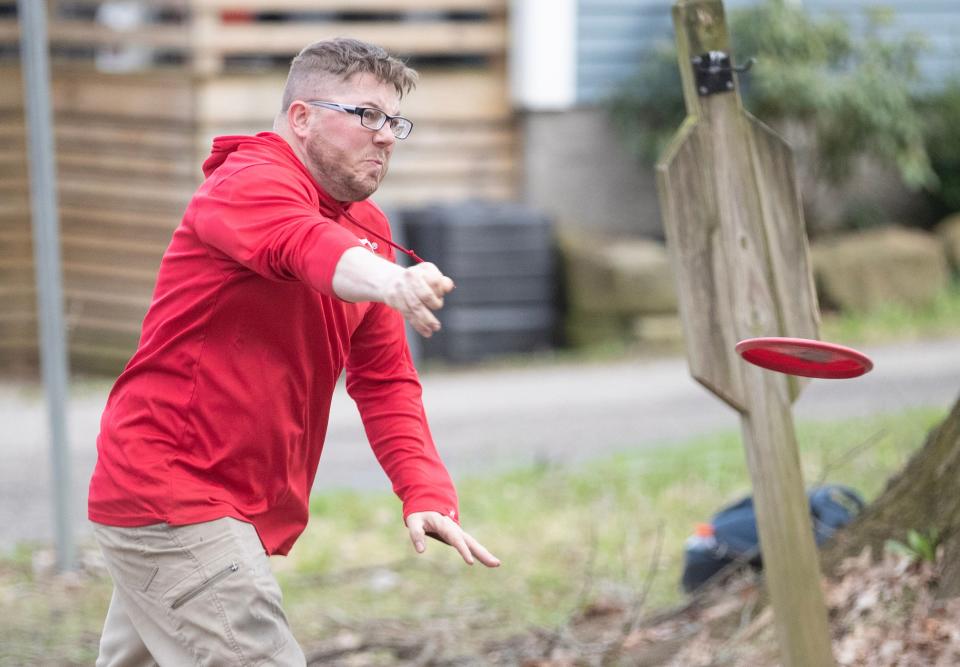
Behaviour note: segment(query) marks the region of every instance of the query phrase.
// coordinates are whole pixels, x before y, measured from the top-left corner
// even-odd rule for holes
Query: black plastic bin
[[[457,362],[474,361],[494,356],[549,349],[553,346],[557,321],[555,261],[551,220],[543,214],[515,203],[469,201],[435,205],[401,212],[405,240],[421,257],[438,265],[457,285],[440,314],[443,330],[421,343],[422,356]]]

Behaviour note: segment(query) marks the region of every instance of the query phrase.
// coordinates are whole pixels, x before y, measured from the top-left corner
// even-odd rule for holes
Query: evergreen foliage
[[[925,141],[927,137],[917,62],[924,45],[920,36],[892,38],[883,33],[895,18],[889,10],[872,9],[865,12],[865,29],[857,31],[839,17],[817,18],[809,15],[800,5],[782,0],[766,0],[754,6],[731,12],[729,24],[735,63],[756,56],[758,64],[746,75],[739,76],[745,108],[765,122],[776,125],[782,122],[797,122],[810,129],[814,139],[818,177],[842,184],[857,158],[865,155],[897,169],[905,183],[913,189],[937,190],[938,182]],[[645,55],[636,74],[609,101],[608,109],[629,145],[644,162],[653,163],[683,119],[685,112],[675,50],[672,45],[659,45]],[[960,110],[960,91],[956,101]]]

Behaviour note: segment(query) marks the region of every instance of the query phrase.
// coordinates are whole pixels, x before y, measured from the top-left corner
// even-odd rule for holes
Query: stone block
[[[561,249],[566,280],[567,298],[570,310],[598,313],[633,315],[673,313],[677,311],[677,299],[667,251],[661,243],[645,239],[619,238],[601,239],[561,236]]]
[[[865,312],[886,304],[900,304],[912,307],[920,307],[930,304],[949,283],[949,270],[943,246],[934,235],[906,228],[892,226],[883,228],[851,233],[816,242],[811,247],[815,278],[821,305],[849,312]]]
[[[944,246],[947,257],[952,267],[955,272],[960,272],[960,213],[954,213],[943,220],[936,226],[935,230],[937,235],[940,239]]]

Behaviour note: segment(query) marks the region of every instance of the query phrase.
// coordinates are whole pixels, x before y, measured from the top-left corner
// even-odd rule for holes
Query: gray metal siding
[[[669,0],[579,0],[577,19],[577,103],[586,105],[600,103],[616,86],[635,71],[640,55],[658,41],[672,41],[673,33]],[[960,76],[960,0],[816,0],[804,0],[803,5],[815,15],[839,14],[857,31],[865,26],[864,10],[869,7],[889,7],[895,12],[895,23],[881,33],[887,35],[922,34],[926,40],[928,48],[919,61],[922,75],[933,84],[949,76]],[[725,5],[728,11],[753,4],[757,0],[726,0]]]
[[[664,0],[580,0],[578,4],[577,25],[577,102],[584,104],[598,103],[634,71],[641,54],[658,40],[672,40],[672,28],[669,4]]]

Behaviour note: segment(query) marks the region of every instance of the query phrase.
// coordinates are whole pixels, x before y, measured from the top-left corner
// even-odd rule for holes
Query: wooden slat
[[[15,111],[22,116],[23,102],[23,96],[22,81],[19,66],[15,65],[5,65],[0,67],[0,79],[3,83],[0,87],[0,109]]]
[[[26,153],[26,137],[22,126],[19,128],[13,127],[8,128],[0,128],[0,151],[12,155],[18,155],[25,160]],[[15,132],[18,128],[21,132]]]
[[[55,15],[59,12],[65,9],[78,8],[94,9],[102,4],[105,0],[48,0],[52,6],[51,14]],[[149,3],[152,8],[161,9],[184,10],[188,9],[192,0],[149,0]]]
[[[170,214],[181,215],[192,193],[189,188],[164,186],[147,182],[130,184],[122,188],[115,182],[93,180],[82,175],[62,174],[59,179],[61,200],[66,206],[85,205],[97,205],[114,207],[118,210],[131,210],[159,214]]]
[[[0,161],[5,163],[26,166],[26,160],[25,147],[22,142],[12,138],[9,142],[0,141]]]
[[[141,322],[119,320],[108,318],[89,316],[84,314],[71,316],[68,314],[68,324],[71,340],[81,340],[85,339],[91,342],[104,342],[104,337],[110,337],[124,341],[133,339],[134,343],[141,332]]]
[[[87,337],[96,341],[95,332],[109,331],[119,334],[125,339],[132,336],[134,341],[139,337],[140,332],[149,301],[145,300],[136,308],[125,308],[109,302],[75,301],[68,300],[68,315],[71,319],[70,325],[73,333],[83,330],[87,332]]]
[[[393,12],[400,11],[413,12],[436,11],[473,12],[503,12],[506,8],[508,0],[405,0],[401,3],[396,0],[326,0],[322,3],[315,0],[200,0],[199,6],[206,10],[223,10],[295,12],[338,11],[350,11],[363,12],[386,11]]]
[[[37,328],[35,317],[27,312],[22,314],[0,315],[0,340],[12,340],[29,341],[36,338],[37,332]]]
[[[18,21],[16,17],[5,17],[0,19],[0,43],[9,44],[18,43],[20,37]]]
[[[104,238],[92,243],[64,242],[62,249],[63,261],[73,267],[95,267],[99,270],[111,271],[124,276],[132,270],[136,275],[150,275],[152,280],[158,269],[165,246],[146,247],[136,250],[122,249],[121,244],[108,245]]]
[[[70,275],[64,275],[64,289],[93,290],[103,293],[105,297],[116,296],[126,297],[131,296],[141,299],[144,304],[149,304],[155,283],[155,275],[148,280],[140,278],[132,279],[128,276],[93,274],[78,270],[73,270]]]
[[[9,109],[0,111],[0,137],[6,139],[12,136],[22,136],[25,131],[25,125],[22,105],[18,104],[16,108]],[[0,76],[2,76],[2,71],[0,71]]]
[[[133,318],[139,323],[142,319],[147,309],[149,302],[142,293],[128,294],[106,294],[102,292],[73,288],[65,290],[65,296],[68,301],[78,303],[85,312],[99,316],[105,316],[109,313],[121,318]]]
[[[105,118],[95,121],[84,121],[66,115],[56,122],[56,136],[58,148],[61,149],[68,145],[81,145],[85,146],[101,144],[113,149],[129,145],[134,146],[141,152],[153,151],[161,154],[185,155],[189,156],[193,140],[191,127],[167,128],[158,128],[144,127],[143,122],[132,125],[122,125],[117,122],[110,122]],[[0,127],[0,138],[4,130]]]
[[[138,267],[122,266],[101,266],[65,261],[63,264],[64,284],[79,289],[90,289],[112,293],[126,294],[137,293],[148,294],[152,291],[156,277],[156,268],[143,269]]]
[[[398,0],[325,0],[321,3],[316,0],[150,0],[151,7],[162,9],[186,9],[194,7],[195,11],[219,11],[226,10],[264,12],[316,12],[320,11],[397,12],[398,8]],[[434,11],[475,12],[503,12],[506,8],[508,0],[403,0],[399,10],[411,12]],[[55,4],[64,7],[79,7],[94,8],[102,4],[103,0],[55,0]]]
[[[12,198],[7,198],[0,196],[0,222],[3,226],[12,225],[22,221],[29,227],[30,207],[28,199],[25,193],[20,193],[21,197],[15,200]]]
[[[500,23],[454,21],[408,21],[387,23],[380,21],[361,21],[346,23],[320,22],[315,21],[277,24],[222,24],[202,43],[194,43],[193,51],[225,55],[244,54],[263,54],[293,56],[306,45],[316,41],[347,35],[379,45],[391,52],[406,55],[500,54],[506,49],[508,38],[506,24]]]
[[[147,212],[121,211],[109,208],[77,207],[61,207],[61,229],[63,233],[81,237],[101,238],[105,236],[122,238],[131,241],[159,244],[164,247],[168,245],[173,231],[180,221],[180,216],[172,215],[157,215]]]
[[[24,228],[7,231],[0,237],[0,261],[19,260],[32,257],[32,244],[30,232],[29,228],[23,227]]]
[[[0,179],[0,201],[5,201],[5,205],[15,205],[23,202],[28,201],[29,183],[25,173],[22,177],[12,178]]]
[[[12,178],[20,178],[27,174],[27,166],[24,155],[0,150],[0,180],[4,180]]]
[[[18,258],[0,261],[0,283],[7,287],[20,286],[32,286],[34,281],[32,257]]]
[[[143,175],[157,179],[181,178],[188,187],[199,174],[199,169],[180,160],[111,154],[107,151],[88,151],[83,153],[75,152],[60,152],[57,157],[57,165],[62,174],[73,170],[80,174],[94,175],[99,174],[106,176],[114,174],[118,182],[122,183],[135,176]],[[4,167],[0,162],[0,171]]]
[[[186,51],[190,49],[189,33],[183,26],[158,24],[148,25],[138,29],[120,31],[89,21],[59,19],[51,22],[49,26],[49,37],[52,44],[60,46],[91,46],[95,47],[118,46],[134,46],[175,51]]]
[[[8,287],[0,288],[0,303],[2,303],[4,311],[9,312],[20,312],[35,313],[37,296],[36,291],[33,287],[29,286]]]
[[[84,68],[65,68],[55,71],[53,79],[53,104],[59,120],[72,115],[87,115],[103,118],[117,117],[129,120],[134,119],[190,124],[194,117],[194,95],[189,77],[184,73],[159,72],[135,75],[109,75],[93,73]]]
[[[72,365],[75,372],[104,375],[110,377],[114,377],[120,373],[134,350],[119,350],[107,347],[92,345],[71,344],[69,348]]]

